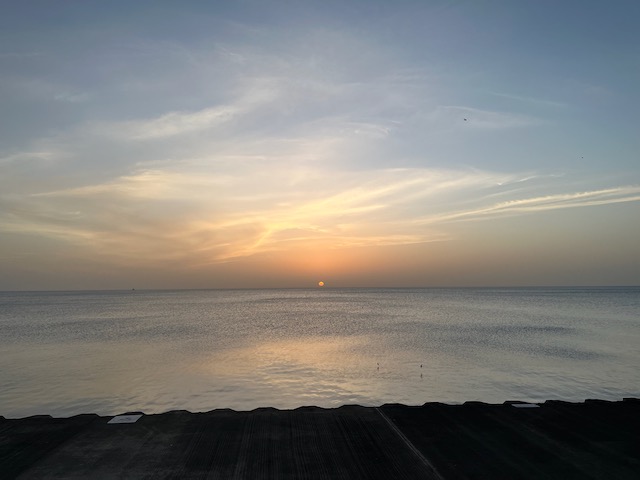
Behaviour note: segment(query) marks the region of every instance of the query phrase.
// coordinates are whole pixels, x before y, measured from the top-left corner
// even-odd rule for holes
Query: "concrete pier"
[[[322,479],[634,479],[640,478],[640,402],[636,398],[617,402],[591,401],[576,403],[549,401],[538,405],[515,403],[497,405],[469,402],[462,405],[428,404],[418,407],[387,405],[377,407],[346,406],[334,409],[307,407],[284,411],[267,408],[246,412],[216,410],[204,413],[180,411],[142,416],[133,423],[108,423],[113,417],[83,415],[67,418],[40,416],[17,419],[0,419],[0,478],[53,479],[117,478]]]

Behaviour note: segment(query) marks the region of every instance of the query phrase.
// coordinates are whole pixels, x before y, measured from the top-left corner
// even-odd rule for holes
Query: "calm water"
[[[39,413],[63,416],[92,412],[107,415],[133,410],[155,413],[176,409],[200,411],[229,407],[240,411],[265,406],[292,408],[304,405],[330,407],[346,404],[379,405],[389,401],[415,405],[430,401],[448,402],[564,399],[578,402],[587,398],[618,399],[627,396],[640,397],[640,288],[530,289],[356,289],[60,292],[0,293],[0,415],[16,418]]]

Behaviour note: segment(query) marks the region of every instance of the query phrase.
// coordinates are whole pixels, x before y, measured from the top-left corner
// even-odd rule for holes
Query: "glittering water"
[[[0,416],[19,417],[40,413],[62,416],[93,412],[105,415],[134,410],[154,413],[177,409],[204,411],[219,408],[245,410],[265,406],[289,408],[305,405],[329,407],[346,404],[379,405],[389,401],[417,405],[429,401],[451,402],[561,399],[579,401],[589,398],[618,399],[627,396],[640,397],[640,288],[464,289],[319,289],[311,290],[242,290],[0,293]]]

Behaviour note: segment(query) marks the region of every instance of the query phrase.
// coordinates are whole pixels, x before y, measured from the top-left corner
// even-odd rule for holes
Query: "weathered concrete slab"
[[[546,402],[538,408],[515,408],[508,404],[500,405],[469,403],[459,406],[428,404],[421,407],[391,406],[381,407],[386,414],[434,466],[444,478],[529,479],[551,478],[564,479],[640,479],[640,401],[600,402],[588,401],[584,403]]]
[[[329,410],[312,407],[283,411],[268,408],[245,412],[220,410],[204,413],[175,412],[143,416],[134,423],[108,424],[112,417],[85,415],[64,419],[33,417],[22,419],[0,419],[0,478],[232,478],[361,479],[474,478],[637,478],[640,471],[640,401],[580,403],[547,402],[538,408],[515,408],[508,404],[494,405],[471,403],[460,405],[427,404],[421,407],[386,405],[379,408],[348,406]]]

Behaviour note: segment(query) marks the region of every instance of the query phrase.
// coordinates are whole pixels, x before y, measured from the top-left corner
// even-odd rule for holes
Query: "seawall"
[[[334,409],[304,407],[293,410],[259,409],[247,412],[216,410],[204,413],[179,411],[150,415],[130,411],[119,417],[103,417],[91,414],[64,418],[37,416],[20,419],[0,419],[0,470],[2,478],[133,478],[342,479],[360,478],[373,479],[511,479],[568,478],[637,479],[640,471],[640,399],[627,399],[617,402],[590,400],[580,403],[549,401],[539,404],[512,402],[497,405],[473,402],[457,405],[430,403],[416,407],[392,404],[376,407],[346,406]]]

